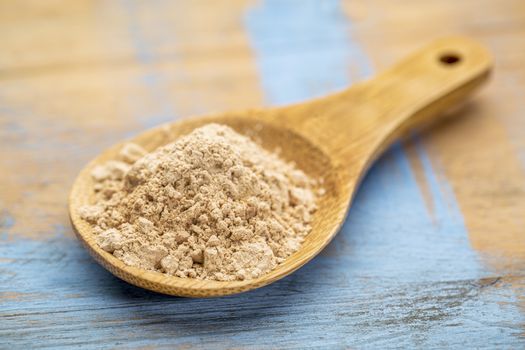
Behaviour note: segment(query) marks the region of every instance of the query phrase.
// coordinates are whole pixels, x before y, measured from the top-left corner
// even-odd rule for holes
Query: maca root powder
[[[92,174],[95,185],[95,203],[80,209],[81,217],[93,225],[99,246],[128,265],[181,277],[226,281],[257,278],[273,269],[299,248],[305,236],[309,233],[312,214],[316,208],[315,182],[292,164],[265,150],[248,138],[223,125],[208,124],[179,139],[148,154],[136,144],[125,144],[119,155],[119,159],[94,168]]]

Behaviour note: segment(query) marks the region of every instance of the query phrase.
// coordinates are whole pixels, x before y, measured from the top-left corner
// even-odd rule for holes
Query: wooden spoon
[[[78,208],[93,201],[93,184],[90,173],[93,167],[116,157],[124,142],[111,147],[93,160],[81,171],[72,188],[69,206],[70,216],[78,237],[94,258],[113,274],[130,283],[153,291],[173,295],[193,297],[221,296],[246,291],[269,284],[293,272],[317,255],[333,238],[340,228],[361,179],[371,164],[385,148],[412,128],[423,126],[438,119],[444,111],[464,99],[487,79],[493,63],[487,51],[470,39],[453,37],[436,41],[371,80],[354,85],[348,89],[330,96],[295,105],[279,108],[234,112],[177,121],[147,131],[126,142],[132,141],[151,151],[202,125],[212,122],[226,124],[243,134],[256,137],[269,150],[280,148],[285,159],[293,161],[305,172],[315,178],[324,178],[323,187],[327,193],[319,199],[319,210],[314,214],[312,229],[299,250],[267,275],[251,280],[225,282],[180,278],[128,266],[98,246],[91,226],[79,217]]]

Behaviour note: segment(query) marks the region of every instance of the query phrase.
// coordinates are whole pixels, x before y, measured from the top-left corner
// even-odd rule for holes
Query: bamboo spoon
[[[89,203],[93,197],[93,183],[89,173],[94,166],[115,158],[123,143],[111,147],[92,161],[81,171],[72,188],[69,205],[70,216],[78,237],[94,258],[113,274],[130,283],[157,292],[179,296],[198,297],[222,296],[246,291],[269,284],[293,272],[317,255],[332,239],[340,228],[361,179],[370,165],[385,148],[412,128],[418,128],[436,120],[442,112],[464,99],[487,79],[493,62],[486,50],[470,39],[453,37],[436,41],[371,80],[354,85],[348,89],[330,96],[299,104],[280,108],[234,112],[182,120],[149,130],[130,140],[151,151],[202,125],[212,122],[225,124],[246,135],[257,135],[265,148],[272,150],[279,146],[284,158],[295,162],[305,172],[315,178],[323,178],[326,194],[319,199],[319,209],[314,215],[312,229],[300,249],[270,273],[253,280],[225,282],[180,278],[128,266],[97,246],[91,226],[79,217],[78,208]]]

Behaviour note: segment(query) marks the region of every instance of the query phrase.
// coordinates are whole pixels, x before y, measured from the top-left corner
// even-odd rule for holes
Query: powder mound
[[[136,143],[123,146],[118,159],[92,169],[92,176],[95,183],[95,204],[80,208],[79,215],[94,226],[99,246],[129,265],[181,277],[227,281],[257,278],[273,269],[299,248],[305,236],[309,233],[312,214],[316,208],[315,182],[292,164],[265,150],[248,138],[223,125],[208,124],[179,139],[148,154]]]

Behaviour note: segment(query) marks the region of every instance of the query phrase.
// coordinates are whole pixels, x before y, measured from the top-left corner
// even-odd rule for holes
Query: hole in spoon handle
[[[462,55],[454,52],[443,52],[439,57],[439,63],[445,66],[456,66],[461,63],[462,59]]]

